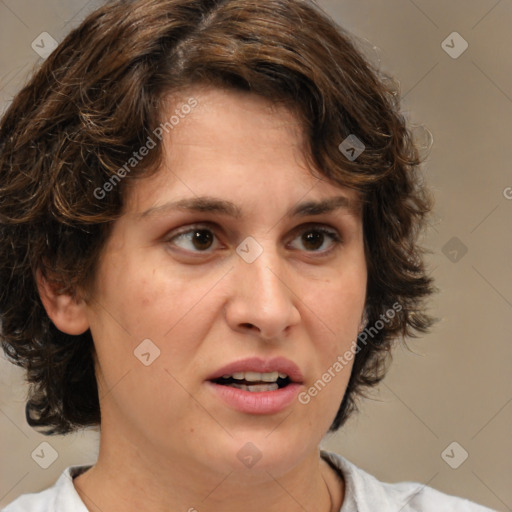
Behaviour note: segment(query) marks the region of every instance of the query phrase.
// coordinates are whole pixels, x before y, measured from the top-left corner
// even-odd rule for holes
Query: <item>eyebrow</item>
[[[145,218],[149,216],[166,214],[174,210],[214,213],[226,215],[238,219],[243,216],[242,209],[232,202],[208,196],[200,196],[202,197],[188,198],[179,200],[152,207],[140,214],[140,218]],[[316,201],[310,201],[299,203],[288,210],[285,215],[287,217],[301,217],[319,215],[330,213],[339,210],[345,210],[353,212],[357,211],[356,205],[345,196],[338,196],[330,198]]]

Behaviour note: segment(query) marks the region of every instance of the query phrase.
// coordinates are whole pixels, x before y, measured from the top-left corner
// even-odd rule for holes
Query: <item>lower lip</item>
[[[221,399],[231,407],[241,412],[252,414],[275,414],[287,408],[296,398],[302,385],[296,383],[292,383],[284,387],[274,391],[254,392],[247,391],[209,381],[208,382],[211,388]]]

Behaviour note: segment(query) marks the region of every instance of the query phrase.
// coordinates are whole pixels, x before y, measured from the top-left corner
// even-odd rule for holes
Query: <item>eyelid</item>
[[[338,229],[335,228],[324,223],[316,222],[307,222],[302,224],[301,224],[296,227],[292,229],[291,233],[294,235],[298,232],[303,232],[309,230],[316,230],[336,236],[341,239],[341,236]]]
[[[206,221],[206,222],[191,223],[171,231],[171,232],[166,234],[164,237],[165,240],[170,240],[178,236],[189,232],[195,230],[205,229],[210,230],[214,232],[221,229],[214,223]]]

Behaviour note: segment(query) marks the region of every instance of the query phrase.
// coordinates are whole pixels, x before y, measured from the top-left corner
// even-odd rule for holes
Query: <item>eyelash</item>
[[[322,225],[312,224],[304,226],[300,231],[296,230],[297,235],[291,240],[294,241],[302,235],[309,232],[319,232],[330,238],[333,243],[332,244],[331,248],[321,251],[312,250],[312,251],[305,250],[306,253],[319,255],[319,257],[326,256],[343,243],[343,241],[339,233],[335,230],[329,229]],[[192,234],[198,231],[210,231],[218,241],[218,237],[213,226],[206,224],[193,224],[178,232],[173,234],[165,239],[166,243],[171,244],[178,238],[188,234]],[[188,253],[197,254],[211,254],[212,250],[208,249],[204,251],[183,249],[179,248]]]

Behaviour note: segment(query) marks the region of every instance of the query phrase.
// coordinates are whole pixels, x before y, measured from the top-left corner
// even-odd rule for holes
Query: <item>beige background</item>
[[[324,0],[319,3],[359,39],[365,52],[398,79],[405,97],[404,112],[413,122],[425,124],[435,137],[425,174],[437,197],[436,213],[424,243],[431,249],[430,267],[441,291],[432,302],[433,312],[443,319],[432,334],[395,352],[394,365],[385,381],[343,430],[325,441],[325,446],[342,454],[383,481],[417,480],[451,494],[460,495],[501,511],[512,510],[512,451],[511,447],[512,389],[510,380],[512,357],[512,175],[512,30],[512,2],[508,0]],[[17,369],[0,360],[0,505],[4,505],[23,493],[40,490],[52,484],[66,465],[94,462],[97,452],[97,434],[90,432],[59,438],[46,438],[33,432],[25,423],[23,374]],[[100,2],[81,0],[0,0],[0,110],[4,109],[32,69],[42,61],[30,45],[44,31],[59,41]],[[58,459],[46,470],[37,466],[30,454],[45,440],[58,452]],[[444,51],[440,43],[456,30],[470,46],[455,60]],[[440,455],[454,440],[457,444],[447,459],[454,465],[466,451],[469,457],[455,470]],[[460,48],[460,40],[454,39],[454,51]]]

